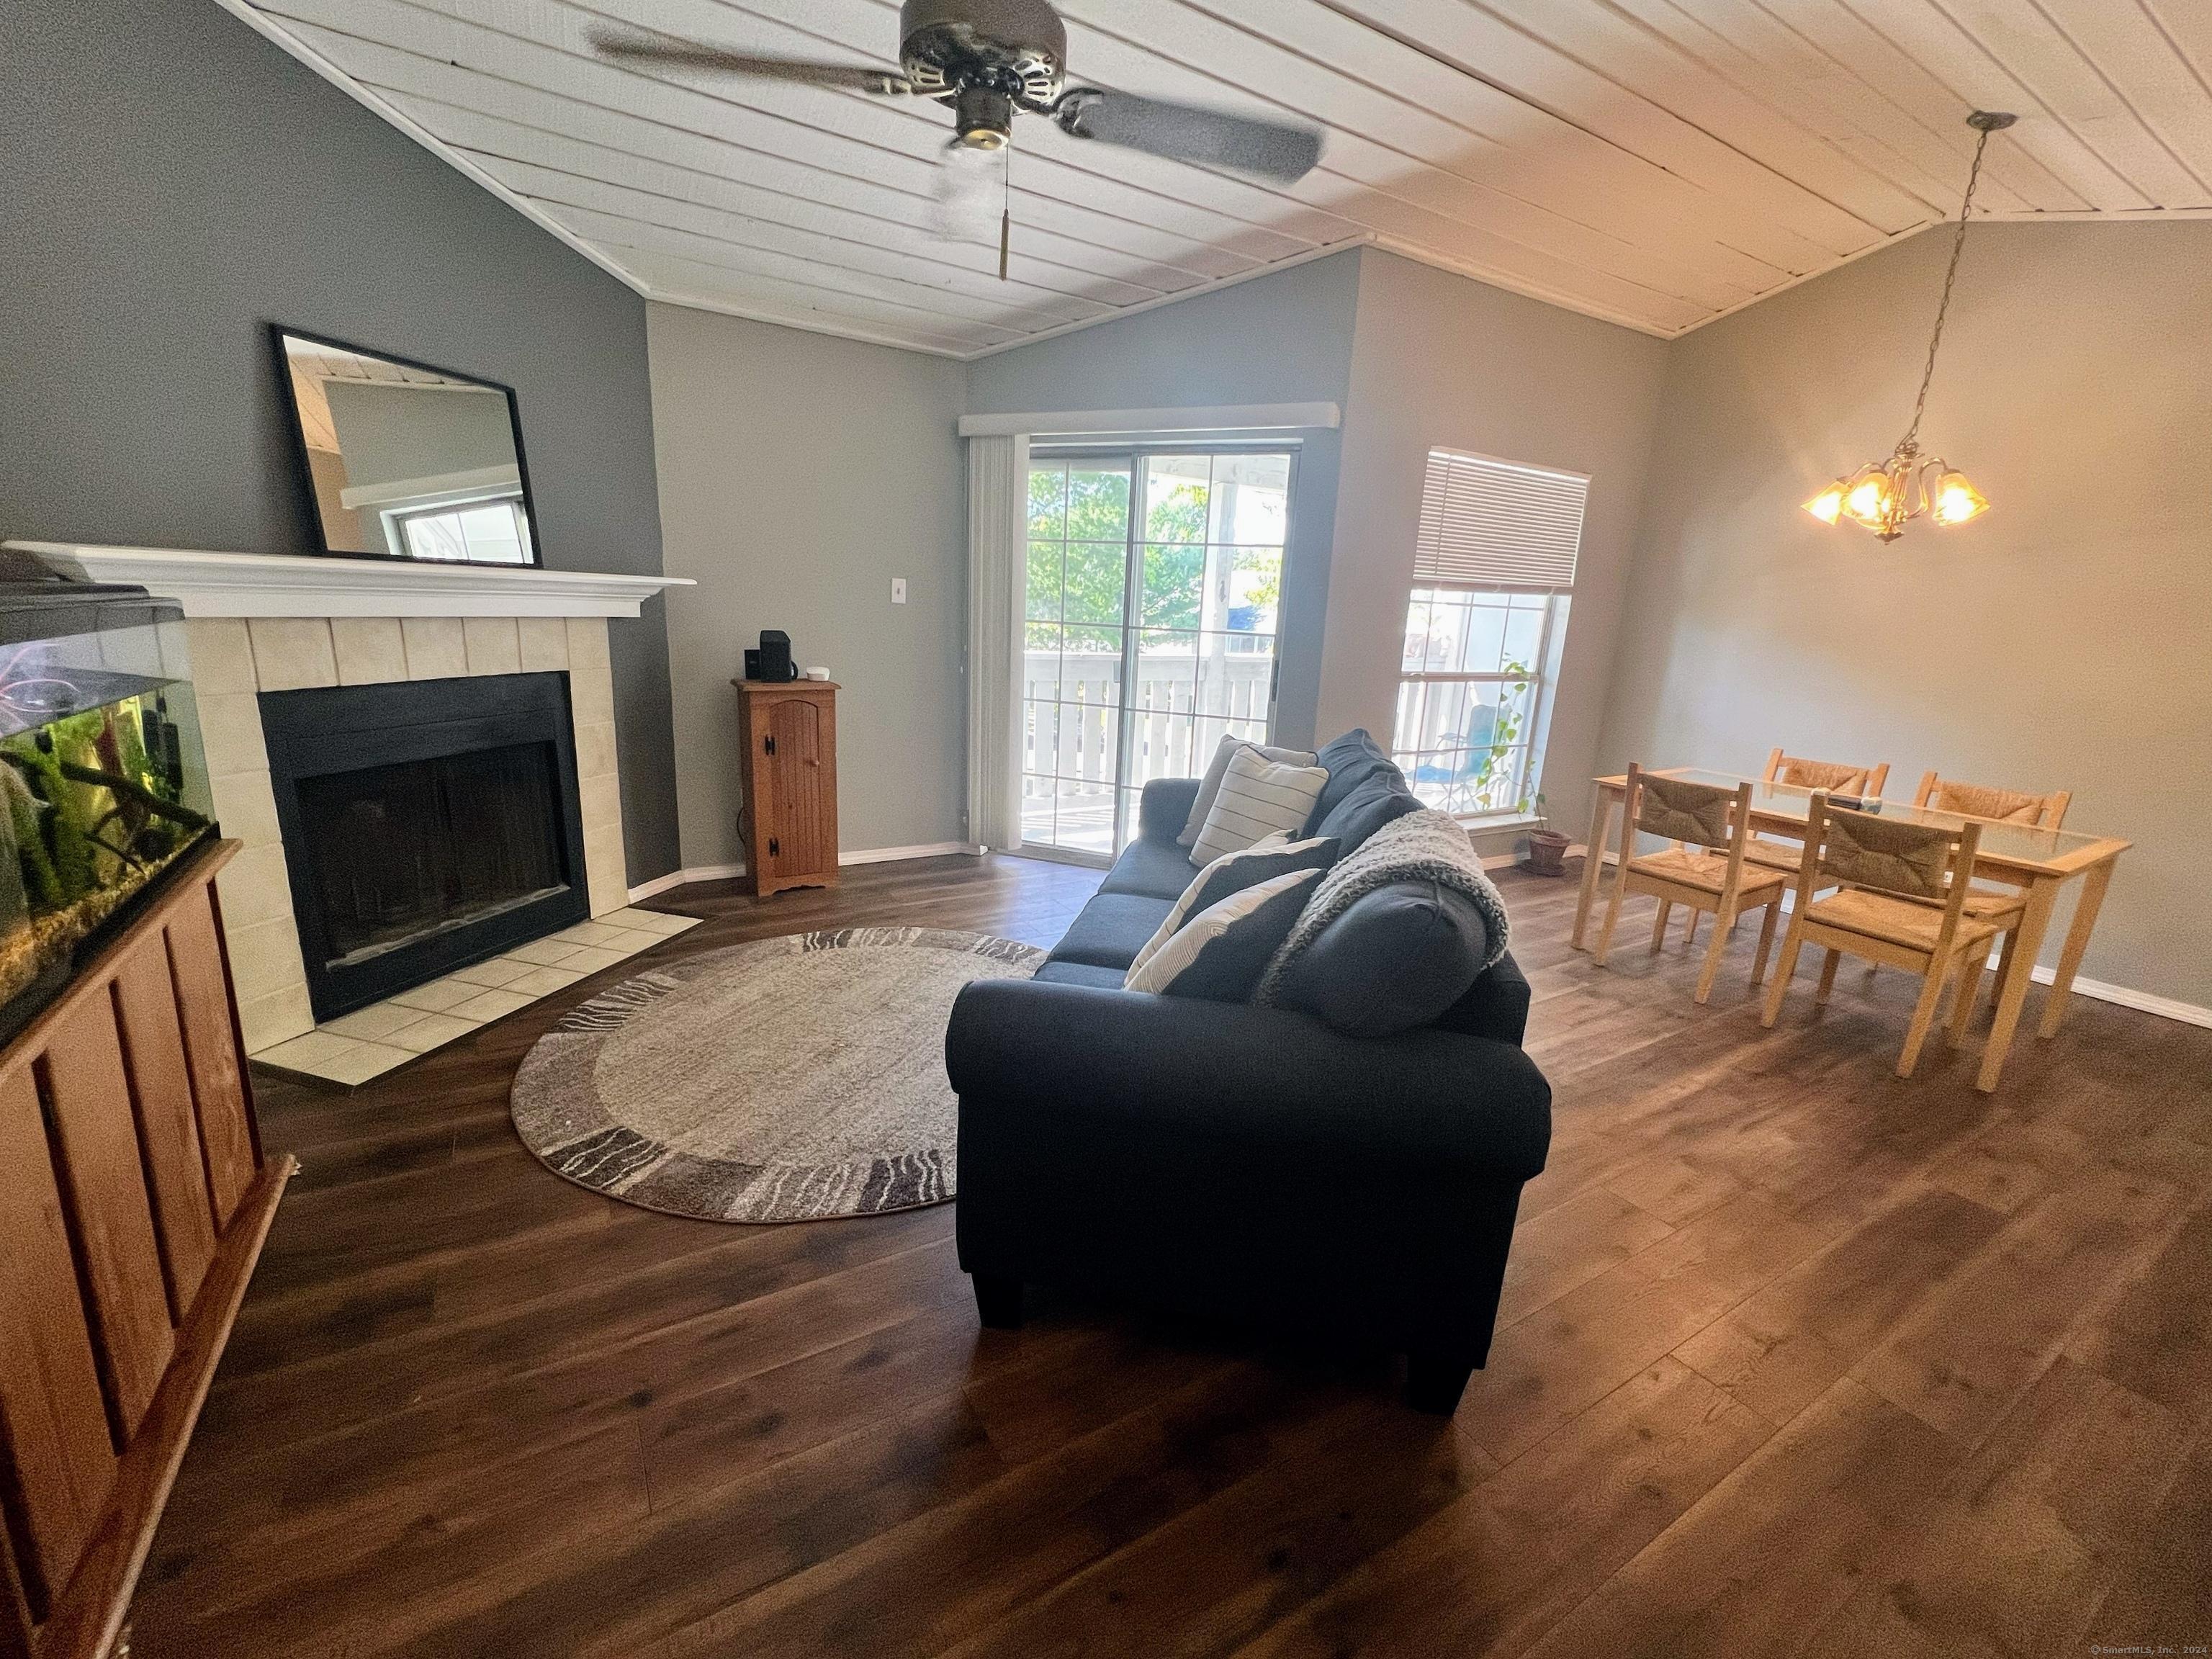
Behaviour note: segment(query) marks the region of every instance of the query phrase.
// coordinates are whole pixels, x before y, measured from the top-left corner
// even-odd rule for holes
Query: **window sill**
[[[1524,829],[1544,821],[1535,814],[1504,812],[1490,814],[1455,815],[1456,820],[1464,830],[1472,834]]]

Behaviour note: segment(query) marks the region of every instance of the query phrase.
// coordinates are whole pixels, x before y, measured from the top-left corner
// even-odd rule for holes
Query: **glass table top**
[[[1969,823],[1979,824],[1978,858],[2045,865],[2110,842],[2106,836],[2069,830],[2051,830],[1916,806],[1907,801],[1860,798],[1830,791],[1830,805],[1877,814],[1885,817],[1951,830]],[[1807,819],[1813,788],[1693,767],[1651,769],[1665,776],[1733,790],[1747,781],[1753,786],[1753,811],[1766,819]],[[1617,775],[1601,781],[1618,786],[1626,780]]]

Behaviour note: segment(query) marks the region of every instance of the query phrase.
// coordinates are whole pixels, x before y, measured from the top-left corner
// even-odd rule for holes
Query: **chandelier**
[[[1830,526],[1846,517],[1875,532],[1883,542],[1895,541],[1911,520],[1926,515],[1939,527],[1965,524],[1988,510],[1989,502],[1965,476],[1940,458],[1923,458],[1917,439],[1989,136],[2012,125],[2018,118],[2008,112],[1974,111],[1966,121],[1978,134],[1923,371],[1909,427],[1887,460],[1869,463],[1831,483],[1804,505],[1805,512]]]

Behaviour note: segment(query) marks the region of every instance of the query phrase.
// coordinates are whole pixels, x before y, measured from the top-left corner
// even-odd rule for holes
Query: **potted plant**
[[[1556,877],[1565,874],[1564,859],[1569,842],[1569,837],[1552,828],[1544,814],[1546,797],[1539,793],[1532,801],[1537,821],[1527,832],[1528,848],[1527,870],[1536,875]],[[1524,799],[1521,810],[1528,811],[1532,803]]]

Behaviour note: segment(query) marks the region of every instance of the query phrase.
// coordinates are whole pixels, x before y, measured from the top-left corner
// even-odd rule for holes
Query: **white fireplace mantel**
[[[696,585],[688,578],[340,556],[289,556],[9,540],[3,546],[33,554],[58,570],[100,582],[131,584],[179,602],[187,617],[637,617],[643,601],[669,588]]]

